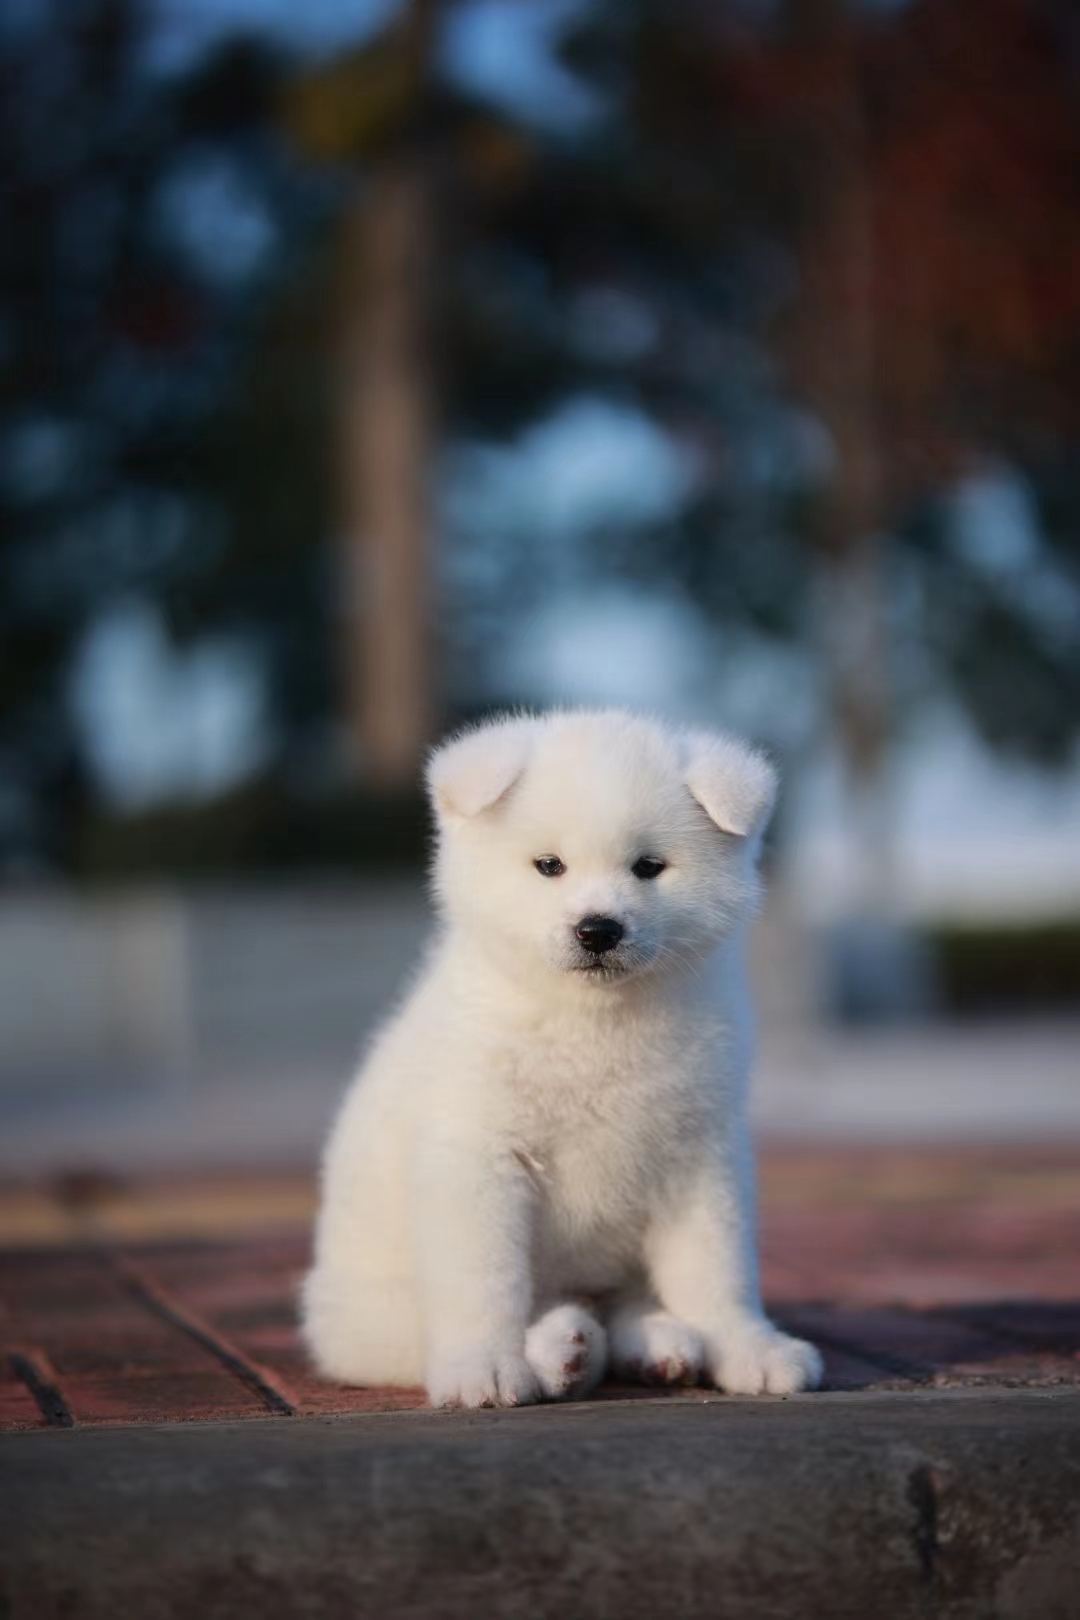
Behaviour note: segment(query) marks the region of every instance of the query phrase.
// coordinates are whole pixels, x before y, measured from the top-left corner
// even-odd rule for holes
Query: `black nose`
[[[615,919],[601,916],[587,916],[580,921],[575,930],[577,939],[586,950],[598,955],[611,951],[618,945],[624,934],[623,925]]]

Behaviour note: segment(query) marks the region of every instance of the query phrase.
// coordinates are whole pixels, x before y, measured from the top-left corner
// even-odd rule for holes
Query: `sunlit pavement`
[[[128,1423],[253,1416],[269,1411],[307,1413],[383,1410],[422,1404],[418,1393],[346,1390],[318,1382],[307,1369],[295,1333],[295,1293],[307,1251],[315,1188],[306,1173],[257,1173],[123,1179],[76,1172],[44,1182],[9,1185],[0,1198],[5,1339],[9,1347],[3,1414],[8,1425]],[[848,1148],[768,1149],[762,1160],[764,1290],[781,1320],[823,1344],[831,1389],[1059,1385],[1080,1382],[1080,1305],[1075,1256],[1080,1252],[1080,1154],[1062,1148],[913,1150]],[[707,1392],[682,1392],[680,1400],[706,1400]]]

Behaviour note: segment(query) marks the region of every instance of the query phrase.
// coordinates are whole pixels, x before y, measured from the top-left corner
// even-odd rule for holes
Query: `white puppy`
[[[752,1040],[743,965],[745,927],[759,893],[755,859],[775,790],[774,770],[761,755],[731,738],[678,731],[616,711],[499,720],[451,740],[434,753],[427,776],[439,827],[434,883],[443,925],[409,999],[376,1040],[328,1141],[314,1265],[304,1290],[304,1333],[319,1369],[332,1378],[368,1385],[425,1383],[433,1405],[505,1405],[584,1394],[606,1372],[651,1383],[704,1381],[736,1394],[791,1393],[818,1383],[821,1364],[814,1347],[778,1332],[761,1312],[756,1271],[751,1155],[744,1107]]]

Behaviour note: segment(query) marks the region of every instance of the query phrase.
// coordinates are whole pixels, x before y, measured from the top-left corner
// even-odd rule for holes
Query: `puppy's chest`
[[[630,1221],[696,1153],[713,1104],[708,1041],[689,1031],[680,1044],[666,1030],[652,1036],[632,1029],[564,1039],[550,1035],[539,1038],[528,1053],[516,1095],[515,1139],[520,1158],[535,1182],[542,1204],[556,1225],[583,1229]]]

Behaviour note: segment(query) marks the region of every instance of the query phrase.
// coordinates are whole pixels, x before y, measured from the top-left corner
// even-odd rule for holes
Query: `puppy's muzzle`
[[[599,916],[587,916],[580,921],[575,929],[576,938],[584,949],[597,956],[607,953],[615,949],[623,938],[624,932],[623,925],[614,918]]]

